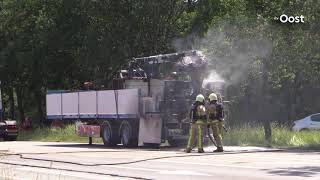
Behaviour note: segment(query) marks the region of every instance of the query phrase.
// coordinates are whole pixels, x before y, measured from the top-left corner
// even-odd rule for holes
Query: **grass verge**
[[[320,131],[308,131],[296,132],[292,131],[285,127],[281,127],[273,126],[272,131],[272,140],[271,144],[265,141],[264,136],[264,128],[253,128],[247,127],[232,129],[223,135],[224,145],[235,146],[261,146],[284,147],[300,148],[313,149],[320,149]],[[27,141],[29,140],[36,141],[67,142],[79,142],[84,143],[88,142],[88,137],[79,137],[75,132],[75,125],[68,125],[63,128],[38,128],[31,131],[20,131],[19,133],[18,140]],[[101,138],[94,138],[94,143],[102,143]]]
[[[230,131],[224,134],[224,144],[227,145],[250,146],[263,146],[282,147],[305,148],[316,149],[320,149],[320,131],[306,131],[298,132],[292,131],[285,127],[279,127],[273,126],[272,131],[272,139],[271,144],[265,140],[264,133],[264,128],[250,128],[246,127],[237,129],[230,130]]]
[[[37,141],[58,142],[79,142],[84,143],[88,142],[88,137],[80,137],[76,134],[75,129],[75,125],[68,125],[62,128],[52,128],[46,127],[42,128],[38,128],[31,130],[27,130],[29,131],[23,130],[19,131],[18,140],[23,141]],[[96,143],[102,143],[102,139],[101,141],[100,138],[93,138],[93,142]]]

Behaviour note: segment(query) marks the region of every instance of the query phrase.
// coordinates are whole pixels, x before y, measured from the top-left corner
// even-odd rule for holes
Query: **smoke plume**
[[[196,38],[196,36],[192,35],[184,39],[179,39],[174,41],[173,44],[178,51],[192,48],[202,50],[209,62],[209,76],[204,81],[223,81],[227,84],[235,84],[247,78],[250,69],[253,65],[257,65],[257,61],[267,58],[271,54],[272,44],[261,32],[253,31],[250,33],[243,33],[245,27],[256,27],[253,25],[245,25],[225,22],[216,25],[208,31],[206,35],[202,38]]]

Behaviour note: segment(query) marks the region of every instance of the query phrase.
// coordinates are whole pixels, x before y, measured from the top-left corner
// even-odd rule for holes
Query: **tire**
[[[101,136],[103,140],[104,145],[110,147],[110,146],[114,146],[118,144],[119,142],[119,137],[116,130],[117,128],[116,126],[111,124],[111,122],[107,121],[106,121],[101,125],[102,133],[101,131]]]
[[[175,139],[171,137],[169,139],[168,137],[168,142],[171,147],[177,147],[184,146],[188,143],[184,140],[182,139]]]
[[[17,140],[17,136],[13,136],[9,137],[5,137],[3,138],[5,142],[6,141],[16,141]]]
[[[160,148],[160,144],[156,143],[144,143],[143,145],[145,148],[158,149]]]
[[[121,143],[126,147],[136,147],[138,146],[138,142],[137,131],[134,124],[129,122],[130,121],[125,120],[121,123],[120,128],[120,133]]]

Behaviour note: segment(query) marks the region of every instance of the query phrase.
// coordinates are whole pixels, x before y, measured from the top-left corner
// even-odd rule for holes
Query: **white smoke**
[[[190,36],[184,39],[175,40],[173,44],[176,48],[178,50],[194,49],[198,49],[203,51],[210,64],[209,76],[205,78],[205,81],[220,81],[229,84],[235,84],[247,78],[250,68],[259,59],[267,58],[271,54],[272,44],[268,39],[264,37],[263,33],[253,33],[248,36],[243,34],[243,29],[237,24],[225,23],[225,22],[216,25],[208,31],[204,38],[198,39],[193,35]],[[256,27],[249,23],[248,27]]]
[[[225,81],[216,71],[212,70],[210,73],[203,81],[202,87],[206,87],[207,84],[211,82],[220,82],[225,83]]]

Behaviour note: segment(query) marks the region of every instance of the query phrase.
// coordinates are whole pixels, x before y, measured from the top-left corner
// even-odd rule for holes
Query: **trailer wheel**
[[[168,140],[169,145],[172,147],[176,147],[185,146],[186,145],[186,141],[182,139],[176,139],[172,137],[169,137]]]
[[[117,145],[117,144],[119,141],[119,137],[116,132],[115,129],[115,127],[114,129],[109,121],[105,121],[101,126],[102,127],[102,131],[101,136],[103,140],[104,145],[107,146],[113,146]]]
[[[143,145],[145,148],[158,149],[159,149],[161,144],[157,143],[143,143]]]
[[[122,122],[120,126],[120,133],[121,141],[123,145],[123,146],[128,147],[136,147],[138,144],[138,140],[136,134],[135,129],[133,124],[125,120],[125,121]]]
[[[16,141],[17,140],[17,136],[7,137],[6,135],[3,139],[5,140],[3,141]]]

